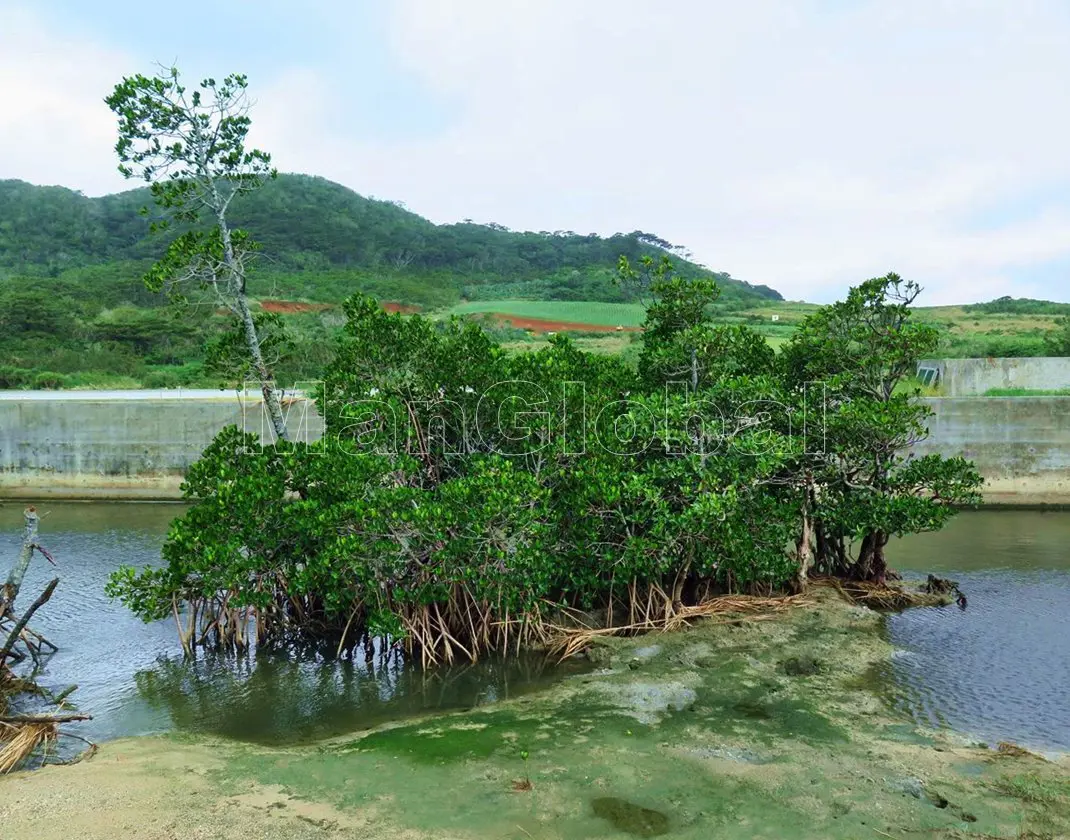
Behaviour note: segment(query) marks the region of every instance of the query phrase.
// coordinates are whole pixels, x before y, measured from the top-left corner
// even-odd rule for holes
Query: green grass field
[[[1031,313],[989,312],[958,306],[921,307],[915,309],[916,320],[935,326],[940,334],[940,346],[934,355],[948,358],[1018,357],[1046,355],[1045,337],[1058,327],[1058,315],[1056,311]],[[776,302],[746,310],[742,314],[750,325],[766,336],[788,337],[805,317],[818,309],[817,305],[793,302]],[[770,321],[773,314],[778,316],[778,322]]]
[[[989,397],[1014,397],[1037,396],[1070,396],[1070,389],[1047,390],[1037,389],[1013,388],[994,388],[985,392],[984,396]]]
[[[553,301],[504,300],[500,301],[471,301],[453,306],[447,313],[460,315],[484,313],[494,313],[541,320],[570,322],[612,327],[636,327],[641,325],[645,316],[645,311],[641,304],[591,302],[583,301]]]
[[[917,307],[916,319],[934,326],[940,331],[940,348],[934,355],[949,358],[958,358],[1042,356],[1046,354],[1044,337],[1057,326],[1056,314],[1018,314],[987,312],[967,309],[961,306]],[[483,313],[552,322],[564,322],[578,325],[585,324],[602,329],[619,326],[630,328],[641,326],[645,314],[642,305],[583,301],[496,300],[467,302],[445,310],[443,314],[469,315]],[[804,318],[819,308],[816,304],[786,301],[762,304],[749,309],[724,312],[716,319],[721,323],[743,323],[757,330],[776,349],[780,349]],[[516,323],[522,329],[526,324]]]

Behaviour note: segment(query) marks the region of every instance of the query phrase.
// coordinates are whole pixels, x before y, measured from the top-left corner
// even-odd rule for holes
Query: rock
[[[892,790],[906,794],[920,800],[926,798],[925,786],[922,780],[913,777],[893,781],[889,783]]]
[[[791,657],[781,663],[781,665],[786,675],[794,677],[799,676],[809,676],[818,673],[822,670],[822,666],[819,660],[812,656]]]
[[[585,654],[589,661],[597,665],[604,666],[610,665],[613,657],[613,650],[607,646],[592,644],[586,649]]]
[[[946,595],[958,591],[958,583],[954,581],[929,574],[926,583],[923,588],[924,591],[930,594]]]
[[[689,710],[697,701],[697,694],[694,689],[679,682],[672,681],[664,683],[644,682],[635,682],[618,685],[601,685],[600,689],[618,709],[645,724],[656,724],[665,713],[672,711],[679,712]]]
[[[669,831],[670,821],[664,813],[652,809],[646,808],[616,797],[599,797],[592,800],[593,811],[599,817],[609,822],[620,831],[638,837],[655,837],[663,835]]]

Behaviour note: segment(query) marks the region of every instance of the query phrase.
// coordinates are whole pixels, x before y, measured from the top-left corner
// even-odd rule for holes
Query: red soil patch
[[[334,308],[332,304],[270,299],[259,302],[263,311],[281,314],[287,314],[311,312],[319,312]],[[413,314],[421,310],[419,306],[390,302],[382,302],[382,308],[389,313]]]
[[[333,308],[331,304],[323,304],[281,300],[262,300],[260,305],[263,311],[281,314],[289,314],[307,312],[318,312]]]
[[[391,313],[413,314],[420,311],[420,307],[416,305],[411,305],[394,302],[382,302],[382,307],[386,312]]]
[[[528,318],[498,313],[487,313],[496,321],[509,324],[517,328],[539,333],[554,332],[598,332],[602,333],[625,332],[639,332],[642,328],[630,326],[621,328],[614,326]]]

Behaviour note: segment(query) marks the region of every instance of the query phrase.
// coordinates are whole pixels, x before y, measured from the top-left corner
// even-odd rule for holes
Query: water
[[[540,689],[579,667],[549,667],[537,656],[426,671],[393,661],[366,663],[362,651],[356,661],[326,662],[311,653],[299,656],[202,657],[191,663],[180,658],[174,621],[144,624],[103,593],[108,574],[121,564],[156,565],[169,521],[183,510],[180,505],[95,503],[39,503],[42,518],[39,541],[56,558],[58,569],[36,555],[18,601],[25,607],[55,574],[62,579],[53,597],[34,617],[32,626],[61,648],[49,661],[38,683],[57,692],[75,682],[80,687],[71,699],[95,719],[77,726],[77,733],[96,741],[179,729],[269,744],[297,743],[341,734],[433,710],[466,708]],[[21,545],[23,503],[0,504],[0,569],[6,571]]]
[[[907,576],[933,573],[956,580],[968,598],[968,608],[913,609],[887,618],[887,632],[898,650],[887,671],[895,701],[919,721],[956,730],[990,744],[1007,739],[1039,750],[1070,751],[1070,512],[984,511],[962,513],[942,532],[909,537],[890,547],[890,562]]]
[[[312,656],[180,659],[173,621],[144,625],[102,592],[108,574],[122,563],[156,564],[168,522],[182,511],[178,504],[42,504],[41,542],[57,557],[58,569],[35,557],[20,602],[36,595],[55,572],[62,580],[52,599],[36,616],[33,625],[59,646],[40,681],[56,691],[78,682],[74,700],[95,718],[77,730],[95,740],[180,729],[264,743],[292,743],[341,734],[431,710],[464,708],[539,689],[569,672],[546,667],[538,657],[429,672],[393,663],[324,662]],[[892,564],[910,575],[932,572],[958,580],[969,599],[969,608],[915,609],[888,618],[887,633],[899,649],[883,676],[893,699],[921,722],[950,727],[991,744],[1006,739],[1044,750],[1070,749],[1070,513],[988,512],[963,513],[942,533],[911,537],[889,547]],[[21,542],[22,503],[0,504],[0,569],[7,569]]]
[[[79,687],[70,700],[96,718],[76,730],[94,739],[161,731],[168,723],[138,698],[132,677],[137,671],[154,667],[157,656],[174,652],[175,631],[164,624],[145,625],[104,595],[103,586],[108,573],[124,562],[139,565],[159,562],[159,550],[170,519],[182,511],[179,505],[39,504],[40,522],[39,541],[56,559],[56,569],[36,553],[15,606],[25,608],[54,575],[61,581],[50,601],[35,614],[31,626],[59,647],[38,681],[44,686],[58,691],[75,682]],[[24,504],[12,502],[0,505],[0,567],[5,574],[21,547]]]

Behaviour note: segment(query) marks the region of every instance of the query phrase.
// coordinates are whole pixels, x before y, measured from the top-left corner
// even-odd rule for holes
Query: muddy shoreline
[[[866,675],[891,656],[892,647],[879,636],[879,614],[819,591],[814,603],[768,620],[733,626],[709,621],[683,632],[604,640],[591,652],[598,669],[568,678],[540,693],[484,707],[380,727],[307,747],[271,748],[178,735],[113,741],[86,763],[0,778],[0,820],[7,838],[161,839],[178,837],[343,838],[615,838],[658,836],[691,838],[1034,837],[1070,837],[1070,763],[973,743],[953,733],[923,730],[893,711],[871,689]]]

